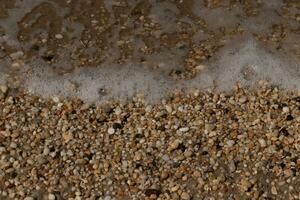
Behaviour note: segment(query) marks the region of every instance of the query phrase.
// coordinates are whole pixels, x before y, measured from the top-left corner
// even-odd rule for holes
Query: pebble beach
[[[256,90],[247,90],[237,85],[232,93],[223,93],[196,90],[191,94],[177,93],[156,104],[147,104],[142,95],[135,96],[132,100],[124,102],[111,102],[104,105],[87,104],[80,100],[55,98],[47,99],[25,94],[15,97],[9,95],[9,88],[1,86],[0,117],[0,156],[0,191],[1,199],[24,199],[28,200],[41,199],[101,199],[105,200],[118,199],[168,199],[172,200],[217,199],[299,199],[300,170],[300,139],[299,135],[300,125],[300,93],[286,92],[261,82]]]
[[[0,200],[293,200],[300,199],[300,0],[0,0]]]

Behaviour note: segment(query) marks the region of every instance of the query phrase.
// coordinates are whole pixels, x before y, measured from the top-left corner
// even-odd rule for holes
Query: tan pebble
[[[12,57],[10,58],[14,60],[22,58],[24,56],[24,52],[20,51],[19,51],[12,53],[8,56]]]
[[[171,189],[170,188],[171,192],[175,192],[179,189],[179,185],[177,185],[173,186]]]
[[[136,155],[135,153],[134,159],[138,161],[141,160],[142,156],[140,152],[136,152]]]
[[[184,152],[184,156],[187,158],[192,156],[193,152],[189,150]]]
[[[168,113],[171,113],[172,111],[172,107],[170,105],[166,105],[165,107]]]
[[[247,97],[243,96],[239,99],[240,104],[241,103],[245,103],[247,101]]]
[[[117,46],[121,46],[126,42],[122,40],[118,40],[120,41],[117,41],[116,45],[117,43]]]
[[[235,172],[236,168],[234,161],[230,160],[232,161],[230,161],[228,167],[229,165],[229,169],[231,173]]]
[[[300,143],[295,143],[295,147],[297,151],[300,151]]]
[[[287,177],[290,177],[293,173],[291,169],[286,169],[285,168],[284,173]]]
[[[276,187],[274,186],[271,187],[271,192],[273,195],[277,195],[278,194],[277,191]]]
[[[258,140],[261,147],[266,147],[266,141],[262,138],[258,139]]]
[[[179,139],[177,139],[170,144],[168,150],[169,148],[169,152],[170,151],[177,149],[179,145],[181,142]]]
[[[147,113],[151,112],[152,108],[152,107],[153,106],[150,105],[146,106],[145,110]]]
[[[198,111],[202,108],[201,107],[200,105],[196,105],[195,108],[196,111]]]
[[[164,170],[162,171],[160,176],[162,180],[164,180],[168,178],[169,174],[166,170]]]
[[[82,105],[80,109],[80,110],[84,110],[83,111],[88,109],[90,106],[88,103],[86,103]]]
[[[73,134],[69,132],[65,132],[64,134],[63,132],[63,139],[66,141],[64,142],[69,142],[72,138],[73,140]]]
[[[5,85],[0,85],[0,91],[5,94],[7,93],[8,89],[9,88]]]
[[[206,123],[205,126],[205,130],[209,131],[209,132],[214,130],[215,129],[215,125],[214,124]]]
[[[21,66],[20,62],[13,62],[11,66],[14,68],[19,68]]]
[[[247,191],[250,184],[248,181],[248,179],[247,181],[244,177],[241,181],[240,186],[243,191]]]
[[[201,71],[202,71],[206,68],[205,65],[199,65],[195,67],[196,70]]]
[[[181,197],[183,200],[189,200],[190,199],[190,195],[186,192],[182,192]]]

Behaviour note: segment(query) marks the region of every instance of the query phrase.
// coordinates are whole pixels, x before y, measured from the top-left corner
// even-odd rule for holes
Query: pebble
[[[197,65],[195,68],[197,70],[202,71],[207,67],[204,65]]]
[[[284,107],[282,108],[283,112],[284,113],[288,113],[290,111],[289,107]]]
[[[160,176],[162,180],[164,180],[168,178],[169,174],[167,171],[163,170],[161,173],[161,176]]]
[[[259,138],[259,140],[258,140],[261,147],[266,147],[267,146],[266,142],[263,138]]]
[[[115,129],[111,127],[109,128],[108,128],[107,132],[109,132],[107,133],[111,135],[115,133]]]
[[[55,200],[56,198],[54,194],[50,193],[48,196],[48,199],[51,200]]]
[[[16,60],[22,58],[24,56],[24,52],[22,51],[19,51],[12,53],[8,56],[10,56],[12,60]]]
[[[185,132],[189,131],[189,127],[182,127],[184,128],[180,128],[179,131],[184,133]]]
[[[235,143],[235,141],[233,140],[228,140],[227,142],[227,146],[230,147],[232,147]]]
[[[56,103],[58,103],[60,101],[59,98],[60,97],[55,96],[51,98],[53,99],[52,100]]]
[[[111,197],[109,196],[105,196],[104,200],[111,200]]]
[[[186,192],[182,192],[181,197],[183,200],[190,200],[190,195]]]
[[[24,200],[34,200],[34,198],[32,197],[25,197]]]
[[[165,107],[168,113],[171,113],[172,111],[172,107],[170,105],[166,105]]]
[[[234,161],[230,161],[229,164],[229,169],[231,173],[235,172],[236,168]]]
[[[278,194],[277,191],[276,187],[274,186],[271,187],[271,192],[273,195],[277,195]]]
[[[239,100],[240,103],[245,103],[247,101],[247,97],[246,96],[242,96]]]
[[[68,142],[73,139],[73,134],[70,132],[66,132],[64,133],[63,134],[63,139],[66,141],[64,142]]]
[[[176,140],[172,142],[169,146],[169,150],[172,151],[178,148],[178,147],[181,142],[179,139],[176,139]]]
[[[8,87],[5,85],[0,85],[0,91],[4,94],[6,94],[8,90]]]
[[[55,37],[57,39],[63,39],[63,35],[61,34],[56,34]]]

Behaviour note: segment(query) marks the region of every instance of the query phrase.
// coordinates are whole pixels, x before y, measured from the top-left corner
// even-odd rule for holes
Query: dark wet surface
[[[225,79],[231,79],[230,83],[242,80],[247,82],[259,72],[251,68],[252,62],[259,60],[253,56],[249,61],[248,66],[240,66],[237,70],[231,68],[225,64],[232,64],[225,55],[235,55],[234,61],[243,65],[247,65],[248,60],[238,54],[240,49],[233,50],[237,45],[241,48],[250,43],[262,50],[261,56],[270,59],[281,57],[286,58],[291,64],[284,60],[260,62],[260,64],[272,63],[271,68],[286,65],[298,74],[299,70],[294,68],[299,64],[300,52],[300,26],[299,1],[294,0],[276,1],[232,0],[228,1],[208,0],[201,1],[187,0],[141,0],[137,1],[129,0],[98,0],[94,1],[84,0],[21,0],[10,1],[2,0],[0,10],[0,41],[1,45],[0,56],[0,71],[6,74],[1,76],[0,80],[18,86],[27,86],[24,88],[43,94],[47,87],[36,86],[35,81],[42,79],[50,85],[52,80],[66,80],[62,76],[70,77],[72,82],[78,82],[79,90],[85,90],[84,86],[80,89],[81,82],[76,77],[91,73],[88,78],[101,81],[101,87],[117,87],[109,81],[119,81],[119,85],[128,84],[130,80],[122,82],[127,72],[135,79],[143,74],[149,78],[148,87],[158,84],[153,79],[159,79],[159,84],[155,87],[168,89],[177,81],[180,86],[182,80],[188,80],[187,85],[195,78],[196,86],[213,86],[213,81],[218,81],[223,71]],[[50,93],[67,93],[66,88],[54,89],[49,88]],[[205,79],[200,78],[204,66],[211,72]],[[147,90],[137,82],[137,89],[126,88],[134,92]],[[230,77],[230,70],[243,71],[236,77]],[[111,96],[123,96],[121,90],[126,93],[126,89],[122,89]],[[297,82],[282,84],[285,88],[288,84],[296,88]],[[101,74],[106,74],[107,82],[102,84],[103,79]],[[297,79],[286,74],[283,79]],[[139,68],[141,74],[137,76],[135,68]],[[60,83],[57,87],[70,83]],[[120,73],[119,77],[114,75]],[[281,69],[287,71],[291,69]]]

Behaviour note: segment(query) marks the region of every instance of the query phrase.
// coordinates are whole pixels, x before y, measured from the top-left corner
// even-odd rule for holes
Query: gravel
[[[261,83],[256,90],[248,90],[237,85],[234,91],[226,93],[207,91],[198,91],[194,93],[177,93],[159,103],[150,105],[139,96],[124,102],[113,101],[107,104],[89,104],[77,99],[45,99],[27,94],[11,97],[9,89],[0,89],[3,97],[0,101],[0,199],[106,199],[183,199],[299,199],[300,140],[299,136],[300,124],[300,93],[283,91]]]

